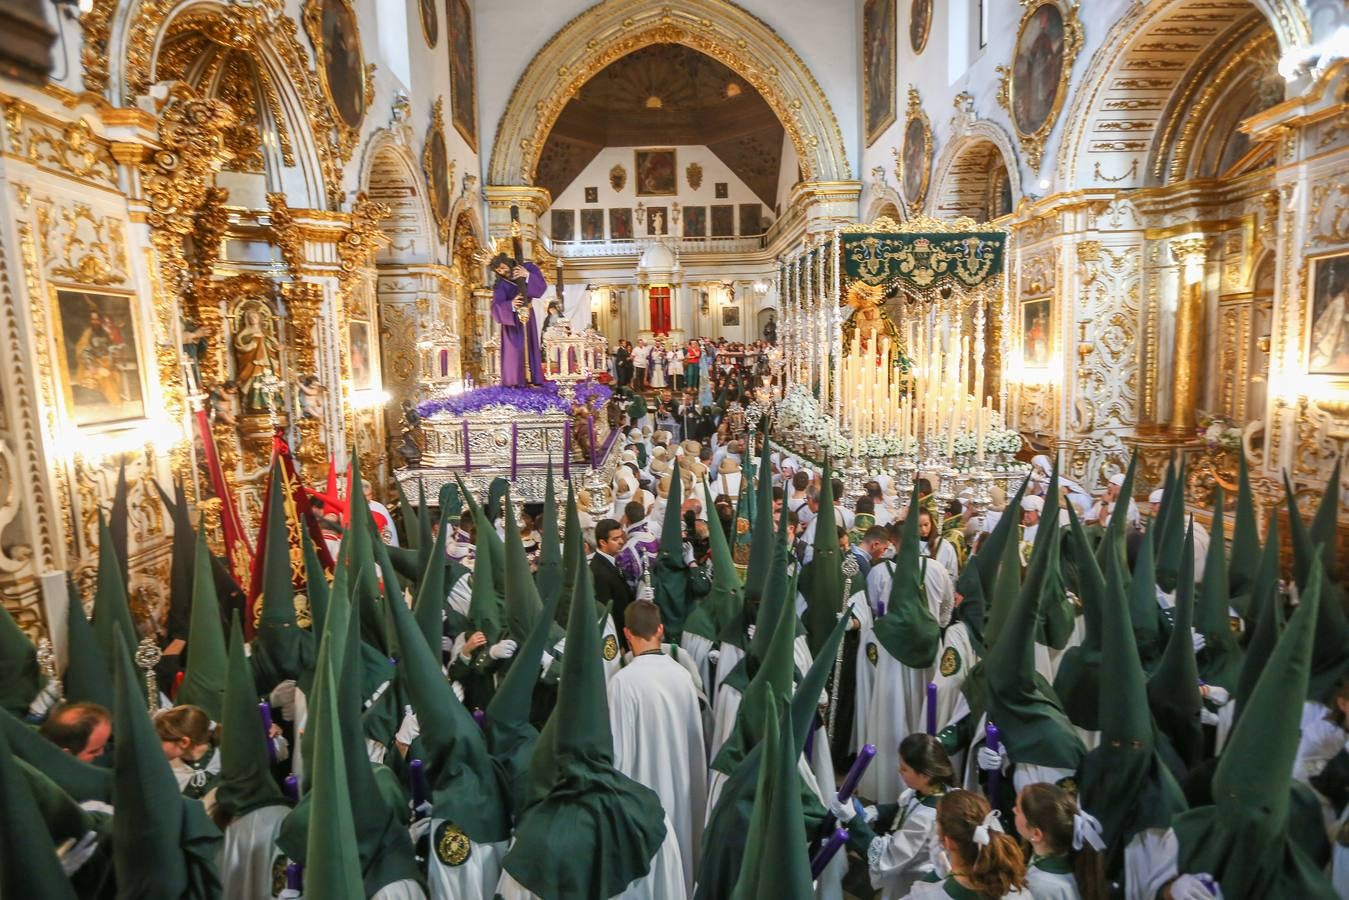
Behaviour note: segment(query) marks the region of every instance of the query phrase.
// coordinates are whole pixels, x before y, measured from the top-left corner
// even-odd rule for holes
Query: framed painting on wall
[[[721,325],[726,326],[740,326],[740,308],[734,304],[722,307]]]
[[[677,192],[676,155],[674,149],[640,149],[634,151],[635,187],[637,196],[674,196]]]
[[[919,92],[911,86],[909,90],[909,99],[901,153],[903,195],[913,213],[920,212],[926,197],[929,182],[933,147],[932,131],[927,117],[922,108]]]
[[[580,213],[581,241],[604,241],[604,211],[597,209],[582,209]]]
[[[54,319],[56,323],[60,370],[67,415],[76,425],[95,425],[145,418],[144,374],[137,323],[135,317],[135,297],[129,294],[97,293],[74,288],[56,288],[54,292]]]
[[[468,0],[446,0],[449,35],[450,67],[450,80],[452,107],[451,119],[454,126],[475,153],[478,148],[476,128],[476,79],[473,46],[472,15]]]
[[[1048,368],[1050,361],[1052,340],[1051,327],[1051,309],[1049,296],[1022,301],[1022,318],[1023,366],[1030,368]]]
[[[423,35],[429,48],[434,48],[438,40],[438,32],[439,26],[435,0],[418,0],[419,14]]]
[[[567,242],[575,239],[575,211],[569,209],[565,210],[555,209],[551,211],[551,237],[553,241]]]
[[[1310,261],[1311,270],[1309,281],[1311,289],[1308,359],[1308,374],[1349,377],[1349,252],[1317,257]]]
[[[683,209],[683,236],[698,237],[706,236],[706,206],[690,206]]]
[[[711,218],[711,233],[713,237],[729,237],[735,235],[735,208],[731,205],[713,205],[710,212]]]
[[[371,363],[370,322],[354,319],[349,322],[349,354],[352,391],[370,390],[374,387],[373,370]]]
[[[867,147],[873,144],[896,119],[896,84],[897,76],[895,50],[896,18],[896,0],[865,0],[863,11],[863,58],[864,114]]]
[[[752,236],[762,234],[764,230],[763,226],[762,205],[757,203],[739,204],[740,232],[741,236]]]
[[[613,208],[608,210],[609,216],[609,232],[610,240],[631,240],[633,237],[632,208]]]
[[[1065,0],[1030,0],[1019,27],[1010,67],[999,67],[1002,78],[997,99],[1009,112],[1019,141],[1032,168],[1039,166],[1044,144],[1050,133],[1067,94],[1072,66],[1083,40],[1082,27],[1078,19],[1077,4],[1065,4]]]
[[[584,190],[585,203],[598,203],[598,187],[586,187]]]
[[[909,27],[911,48],[914,54],[921,54],[925,48],[931,28],[933,12],[933,0],[912,0],[910,10],[910,18]]]
[[[715,199],[727,199],[729,196],[729,188],[727,182],[716,182],[714,185],[714,189]]]

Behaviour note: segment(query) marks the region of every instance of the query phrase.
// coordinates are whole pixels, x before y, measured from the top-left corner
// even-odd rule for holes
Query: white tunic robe
[[[275,843],[282,821],[291,809],[285,805],[270,805],[253,810],[230,823],[225,830],[217,864],[222,886],[222,896],[244,900],[270,900],[273,896],[273,866],[281,852]]]
[[[435,843],[445,819],[433,819],[430,830],[431,844],[427,867],[430,900],[493,900],[502,871],[501,863],[508,846],[506,841],[489,844],[470,842],[468,857],[459,865],[451,865],[441,861]]]
[[[880,891],[880,900],[895,900],[906,895],[915,883],[937,871],[937,860],[941,849],[936,832],[936,808],[925,803],[913,789],[906,789],[899,799],[899,810],[893,822],[884,824],[889,830],[875,839],[869,847],[866,855],[872,887]]]
[[[648,874],[635,880],[610,900],[669,900],[688,896],[689,890],[684,882],[683,868],[677,839],[667,817],[665,837],[652,860]],[[518,883],[507,871],[503,869],[496,893],[503,900],[542,900]]]
[[[702,719],[697,692],[687,669],[662,652],[639,655],[609,681],[609,708],[614,740],[614,767],[656,793],[676,836],[683,867],[685,885],[692,887],[705,816],[707,766],[705,761]]]

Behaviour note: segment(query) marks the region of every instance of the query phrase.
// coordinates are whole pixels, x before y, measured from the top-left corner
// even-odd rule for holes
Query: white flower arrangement
[[[955,437],[952,443],[953,452],[957,455],[967,455],[975,453],[978,448],[978,444],[976,436],[966,431],[960,431]]]
[[[1019,451],[1022,445],[1022,438],[1019,432],[1005,429],[991,429],[985,433],[984,445],[985,451],[991,453],[1001,453],[1014,454]]]

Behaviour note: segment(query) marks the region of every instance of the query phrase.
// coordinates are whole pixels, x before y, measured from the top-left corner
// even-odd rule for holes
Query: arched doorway
[[[989,221],[1011,214],[1015,201],[1011,171],[1000,148],[985,137],[972,137],[960,142],[949,155],[949,160],[940,172],[933,196],[934,214],[940,218],[968,217],[977,222]]]

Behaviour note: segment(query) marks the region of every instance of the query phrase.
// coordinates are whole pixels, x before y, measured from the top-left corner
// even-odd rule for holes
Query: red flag
[[[194,419],[203,447],[203,454],[214,493],[221,502],[220,518],[228,567],[239,585],[249,584],[254,554],[220,465],[205,408],[194,411]]]

